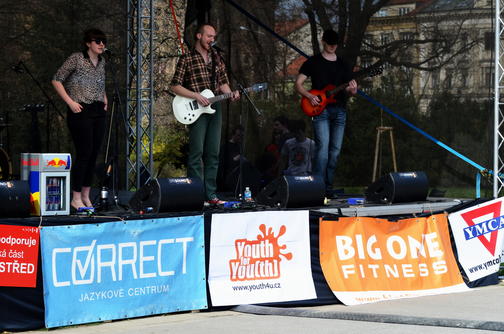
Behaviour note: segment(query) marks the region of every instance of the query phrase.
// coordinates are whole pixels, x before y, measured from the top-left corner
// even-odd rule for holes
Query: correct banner
[[[41,249],[43,273],[45,313],[45,321],[48,328],[100,321],[207,308],[203,216],[188,216],[184,217],[137,220],[119,222],[43,227],[41,231]]]

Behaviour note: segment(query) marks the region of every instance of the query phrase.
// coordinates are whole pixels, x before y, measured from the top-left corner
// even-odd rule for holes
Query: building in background
[[[399,57],[391,57],[392,63],[388,62],[386,56],[382,59],[385,68],[384,75],[398,76],[402,82],[410,85],[411,90],[418,102],[420,112],[425,112],[432,97],[440,92],[445,91],[463,98],[482,100],[490,98],[492,89],[493,69],[493,0],[434,0],[422,1],[394,0],[377,12],[370,22],[363,47],[380,47],[384,48],[398,40],[430,40],[434,42],[417,45],[413,43],[411,48],[406,48]],[[361,57],[361,66],[364,67],[378,60],[374,57]],[[436,50],[448,52],[445,56],[431,57]],[[418,68],[408,68],[407,63],[421,63]],[[444,40],[436,41],[437,36],[442,36]]]
[[[421,112],[426,112],[430,101],[436,94],[446,91],[462,98],[481,100],[489,99],[492,95],[494,34],[493,29],[493,0],[391,0],[388,5],[384,6],[371,18],[361,47],[358,65],[361,70],[378,62],[384,67],[383,77],[393,77],[402,85],[408,85],[408,89],[414,96]],[[310,26],[307,19],[300,19],[293,21],[278,23],[275,30],[307,54],[312,55]],[[305,58],[282,43],[277,41],[279,50],[276,75],[287,82],[277,89],[284,91],[295,78]],[[372,80],[359,82],[365,86],[379,87],[383,79],[377,77]],[[400,49],[396,47],[398,41],[406,41]],[[436,50],[441,53],[436,57]],[[420,39],[427,42],[419,43]]]

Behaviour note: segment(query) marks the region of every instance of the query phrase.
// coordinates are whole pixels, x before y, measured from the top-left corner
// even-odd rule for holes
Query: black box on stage
[[[23,181],[14,180],[10,181],[0,181],[0,217],[28,217],[30,214],[30,187],[28,181]]]
[[[152,179],[139,189],[132,197],[129,202],[129,207],[135,211],[142,211],[155,213],[162,212],[187,211],[193,211],[202,210],[204,203],[204,189],[201,180],[194,178],[163,178],[161,179]]]
[[[365,190],[366,201],[383,203],[387,204],[394,203],[406,202],[425,201],[427,197],[429,185],[427,175],[421,171],[417,171],[413,172],[394,172],[383,176],[368,187],[366,191]]]
[[[322,177],[316,176],[281,176],[270,183],[258,194],[256,201],[260,204],[271,206],[278,206],[284,208],[308,207],[315,206],[320,206],[324,204],[325,190],[325,185]]]

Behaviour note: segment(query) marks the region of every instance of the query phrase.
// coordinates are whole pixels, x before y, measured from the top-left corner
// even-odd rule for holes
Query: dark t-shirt
[[[336,61],[330,61],[324,58],[320,53],[307,59],[300,68],[299,72],[311,78],[312,89],[321,90],[330,84],[337,86],[352,80],[352,73],[350,68],[346,62],[339,57],[338,56]],[[336,95],[336,97],[340,104],[345,105],[347,98],[344,89]]]

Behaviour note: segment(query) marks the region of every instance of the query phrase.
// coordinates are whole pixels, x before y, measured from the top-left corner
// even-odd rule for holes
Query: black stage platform
[[[339,303],[325,281],[320,264],[319,253],[319,221],[321,217],[335,218],[345,216],[377,216],[395,219],[416,216],[428,215],[441,212],[449,212],[485,201],[481,200],[430,198],[426,201],[422,202],[382,205],[370,203],[365,203],[357,205],[349,205],[347,196],[331,200],[327,205],[317,207],[301,208],[274,208],[254,203],[239,203],[234,207],[228,208],[221,206],[215,207],[205,207],[200,211],[172,212],[153,214],[140,214],[120,208],[109,211],[99,212],[91,216],[79,216],[75,215],[19,218],[0,218],[0,224],[27,226],[35,227],[82,224],[91,224],[127,220],[139,220],[157,218],[203,215],[205,223],[205,238],[207,274],[211,224],[212,213],[249,212],[269,210],[309,210],[310,223],[310,240],[312,273],[315,284],[317,299],[280,303],[274,304],[278,306],[322,305]],[[39,266],[36,288],[24,288],[0,287],[0,331],[21,331],[40,328],[44,328],[44,308],[42,274]],[[472,287],[498,283],[497,274],[471,283]],[[209,309],[213,310],[209,299]]]

